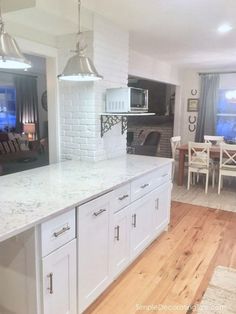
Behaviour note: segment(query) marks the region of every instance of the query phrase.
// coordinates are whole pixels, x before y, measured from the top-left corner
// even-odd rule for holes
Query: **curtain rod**
[[[34,78],[38,78],[38,76],[29,74],[18,73],[14,72],[6,71],[0,71],[0,75],[2,73],[6,74],[10,74],[18,76],[30,77]]]
[[[200,75],[204,75],[219,74],[236,74],[236,71],[225,71],[221,72],[201,72],[197,73]]]

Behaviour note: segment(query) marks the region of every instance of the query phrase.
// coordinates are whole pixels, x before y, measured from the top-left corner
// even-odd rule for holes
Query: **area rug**
[[[217,194],[217,185],[214,189],[209,185],[208,195],[204,193],[204,185],[199,185],[191,186],[190,190],[187,190],[186,186],[179,186],[174,182],[172,193],[172,201],[175,201],[195,205],[228,211],[236,212],[236,196],[235,198],[236,187],[235,185],[225,186],[220,195]]]
[[[197,313],[200,314],[236,314],[236,269],[220,266],[218,266],[215,270],[212,278],[202,300],[199,306]]]

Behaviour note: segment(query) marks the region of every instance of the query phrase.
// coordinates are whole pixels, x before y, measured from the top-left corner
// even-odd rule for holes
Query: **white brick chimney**
[[[105,78],[101,81],[95,82],[84,82],[80,83],[72,82],[59,82],[60,108],[60,126],[61,134],[60,138],[61,152],[61,159],[76,159],[94,161],[115,157],[126,153],[126,133],[121,136],[121,125],[119,124],[114,127],[101,138],[101,130],[100,113],[105,111],[105,92],[107,88],[116,87],[127,86],[128,72],[129,46],[129,36],[127,32],[101,17],[94,16],[93,21],[93,32],[86,32],[86,40],[88,44],[88,55],[93,59],[98,72]],[[70,35],[59,39],[58,43],[59,51],[59,69],[61,72],[70,55],[69,52],[75,45],[75,36]]]

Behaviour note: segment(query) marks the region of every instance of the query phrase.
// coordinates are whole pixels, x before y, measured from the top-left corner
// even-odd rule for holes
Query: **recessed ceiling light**
[[[222,34],[226,33],[232,30],[232,26],[229,24],[223,24],[218,27],[218,32]]]

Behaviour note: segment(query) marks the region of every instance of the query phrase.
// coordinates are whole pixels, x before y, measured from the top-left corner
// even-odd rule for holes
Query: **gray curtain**
[[[17,132],[22,133],[24,123],[35,123],[36,129],[36,139],[39,138],[39,126],[38,119],[39,115],[38,110],[38,101],[37,84],[37,80],[35,77],[19,76],[21,75],[15,77],[14,81],[16,90],[16,128]]]
[[[196,142],[203,142],[204,138],[204,135],[215,135],[216,121],[217,110],[217,106],[219,90],[219,86],[220,76],[217,74],[201,74],[201,84],[200,91],[199,112],[196,132],[196,136],[195,138]]]

